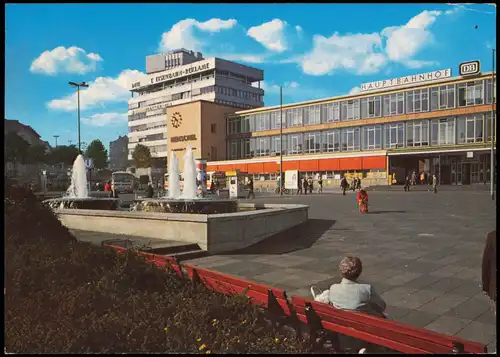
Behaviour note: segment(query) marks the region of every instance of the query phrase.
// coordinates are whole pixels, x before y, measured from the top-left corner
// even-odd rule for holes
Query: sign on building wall
[[[149,75],[145,78],[132,84],[132,89],[138,88],[142,86],[160,83],[174,79],[208,70],[213,69],[213,65],[209,59],[204,61],[198,61],[188,65],[178,67],[171,70],[165,71],[161,74],[155,74]]]
[[[465,76],[476,75],[480,73],[480,61],[476,60],[474,61],[470,61],[461,63],[459,66],[459,72],[460,76]]]
[[[451,77],[452,73],[451,67],[450,69],[446,69],[430,72],[403,77],[384,80],[361,84],[361,91],[366,91],[382,89],[414,84],[422,83],[424,82],[438,80]]]

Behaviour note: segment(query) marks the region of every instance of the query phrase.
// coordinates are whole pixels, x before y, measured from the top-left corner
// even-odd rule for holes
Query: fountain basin
[[[250,246],[278,233],[306,222],[308,218],[308,212],[309,206],[292,204],[269,204],[241,203],[237,202],[237,212],[217,214],[197,214],[146,212],[131,212],[96,210],[80,209],[55,209],[56,213],[62,224],[71,229],[108,233],[123,234],[197,244],[203,250],[208,251],[211,255],[236,250]]]
[[[162,198],[158,199],[148,198],[143,199],[136,199],[132,206],[135,211],[155,212],[172,213],[199,214],[220,214],[237,212],[238,208],[238,204],[236,200],[203,198],[197,199],[176,199]]]
[[[88,197],[90,198],[80,198],[61,197],[57,198],[48,199],[41,202],[48,205],[52,210],[69,209],[99,210],[114,210],[118,209],[119,205],[119,199],[106,197],[102,198]]]

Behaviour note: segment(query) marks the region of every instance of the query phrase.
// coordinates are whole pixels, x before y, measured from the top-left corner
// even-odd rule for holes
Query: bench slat
[[[171,268],[181,279],[183,276],[182,271],[175,258],[173,257],[157,255],[151,253],[143,252],[138,252],[138,256],[144,256],[147,263],[151,263],[155,264],[159,268]],[[104,246],[111,248],[117,251],[118,253],[123,254],[129,249],[112,245],[105,244]]]
[[[400,334],[404,334],[425,340],[445,346],[451,350],[453,347],[453,342],[461,342],[464,346],[465,352],[474,353],[485,353],[485,347],[483,344],[463,339],[458,337],[445,335],[434,331],[422,329],[416,327],[392,320],[388,320],[367,314],[351,311],[344,311],[327,304],[311,300],[300,298],[307,302],[311,303],[315,311],[327,314],[337,315],[350,320],[360,322],[364,324],[368,323],[373,326],[383,329],[395,332]]]
[[[205,268],[197,267],[193,266],[189,264],[185,264],[184,267],[190,266],[197,271],[200,276],[202,275],[210,277],[215,279],[219,279],[230,283],[234,285],[245,287],[250,287],[250,289],[257,291],[266,295],[269,289],[274,292],[276,296],[281,298],[284,294],[284,290],[275,288],[262,284],[242,279],[229,275],[219,273]]]
[[[450,353],[451,349],[445,346],[396,332],[383,329],[373,326],[340,317],[340,316],[329,315],[315,311],[321,321],[323,328],[328,329],[329,326],[334,329],[340,326],[347,329],[346,332],[341,332],[353,337],[365,340],[366,337],[370,336],[376,340],[381,338],[377,344],[382,345],[389,348],[394,349],[392,342],[397,342],[399,344],[398,351],[408,353],[415,353],[408,351],[408,348],[421,350],[427,353]],[[297,307],[300,312],[305,314],[305,306]],[[391,342],[389,346],[387,341]]]
[[[194,272],[195,270],[201,280],[209,280],[213,288],[217,290],[217,283],[221,283],[224,287],[224,291],[234,291],[239,294],[248,288],[246,296],[256,297],[259,302],[267,308],[268,306],[268,292],[270,289],[283,312],[287,317],[292,315],[288,301],[286,297],[286,293],[283,289],[279,289],[268,287],[266,285],[255,283],[241,279],[236,278],[232,276],[223,274],[194,266],[189,264],[185,264],[184,267],[188,272],[188,276],[192,281]]]

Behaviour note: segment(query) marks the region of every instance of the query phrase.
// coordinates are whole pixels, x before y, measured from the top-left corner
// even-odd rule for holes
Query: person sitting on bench
[[[346,255],[342,260],[339,265],[340,276],[342,279],[340,283],[331,285],[330,289],[325,291],[319,295],[315,295],[313,291],[314,287],[310,289],[312,290],[314,299],[321,302],[328,303],[339,309],[348,310],[367,313],[375,316],[387,318],[384,312],[386,308],[386,303],[370,284],[358,283],[357,280],[361,274],[362,270],[362,264],[360,258],[350,255]]]

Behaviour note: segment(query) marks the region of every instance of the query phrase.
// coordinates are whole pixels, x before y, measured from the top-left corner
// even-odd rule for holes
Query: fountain
[[[201,249],[214,254],[231,251],[250,246],[271,236],[307,221],[309,206],[290,204],[247,203],[229,199],[211,199],[197,196],[196,171],[192,149],[188,147],[184,156],[184,189],[180,190],[177,159],[172,155],[169,164],[169,192],[167,196],[155,199],[147,198],[135,200],[132,209],[140,212],[128,212],[116,210],[105,210],[102,205],[115,204],[116,200],[82,197],[87,195],[85,174],[79,157],[75,162],[73,175],[68,197],[49,200],[54,208],[61,223],[70,229],[134,236],[195,244]],[[72,207],[88,209],[64,209]]]
[[[87,180],[86,166],[82,155],[80,153],[75,160],[73,166],[70,186],[66,192],[66,196],[46,200],[42,201],[47,204],[53,209],[64,209],[68,208],[83,209],[94,209],[117,210],[119,200],[116,198],[104,198],[90,197],[88,192],[90,192]]]
[[[177,157],[173,151],[172,151],[170,155],[170,159],[168,169],[169,174],[168,181],[169,188],[168,193],[168,198],[173,199],[178,199],[180,196],[180,185],[179,174],[178,161]]]
[[[168,180],[168,192],[167,196],[156,199],[139,199],[135,201],[130,210],[137,211],[175,213],[199,213],[203,214],[230,213],[238,211],[236,200],[206,198],[198,193],[196,163],[191,146],[188,146],[184,155],[184,166],[183,173],[184,183],[182,192],[180,192],[180,186],[178,160],[174,152],[171,152],[168,168],[169,177]]]
[[[197,176],[196,169],[196,165],[191,146],[189,144],[184,155],[184,168],[183,172],[184,182],[184,186],[182,194],[182,198],[191,200],[197,198],[197,194],[198,188],[196,176]]]

